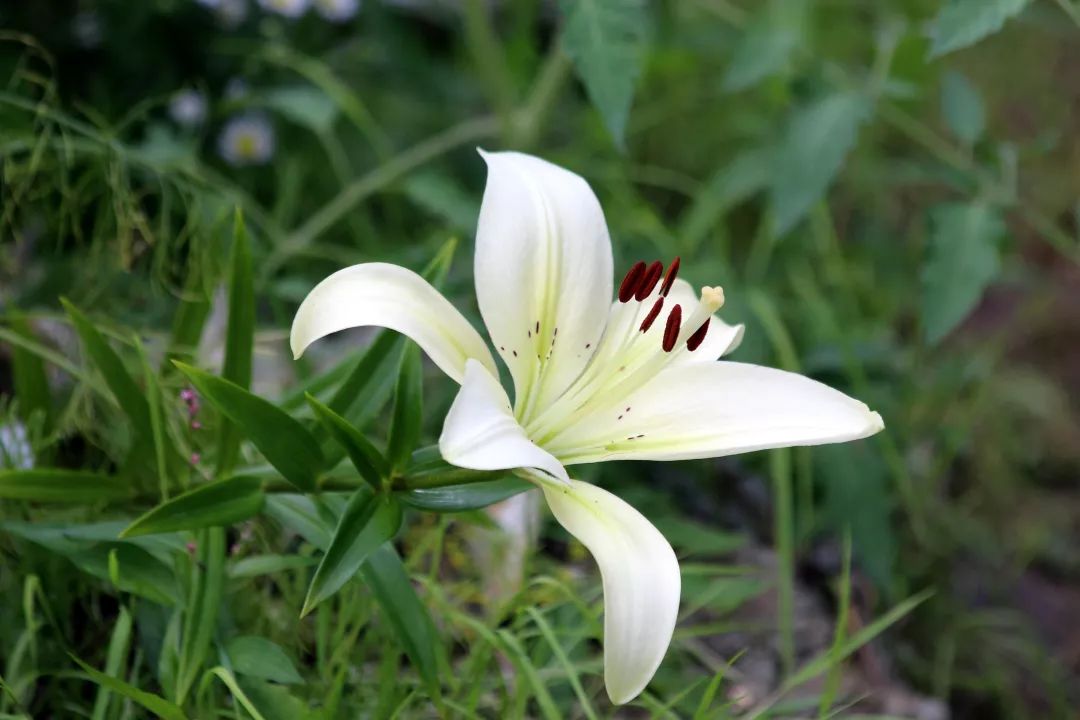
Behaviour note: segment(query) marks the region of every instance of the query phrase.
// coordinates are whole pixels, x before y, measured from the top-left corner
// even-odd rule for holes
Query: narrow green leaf
[[[292,662],[281,647],[268,639],[257,636],[242,636],[231,639],[226,646],[226,651],[235,673],[286,684],[303,682],[303,680]]]
[[[401,501],[417,509],[433,512],[452,513],[480,509],[533,488],[533,484],[516,477],[509,476],[493,480],[467,484],[409,490],[398,494]]]
[[[1006,21],[1021,12],[1030,0],[946,0],[929,27],[929,36],[931,40],[930,57],[936,57],[971,45],[1000,30]]]
[[[262,99],[266,106],[294,122],[309,129],[315,133],[324,133],[331,130],[338,114],[338,109],[333,100],[320,88],[308,85],[293,86],[276,88],[268,91]]]
[[[981,95],[965,76],[955,71],[946,71],[942,79],[941,90],[941,103],[943,117],[954,136],[967,146],[973,145],[982,135],[985,129],[985,111]]]
[[[724,212],[768,186],[772,173],[772,157],[767,149],[752,148],[742,152],[714,173],[695,197],[693,202],[680,218],[679,227],[680,245],[684,248],[696,248],[715,225]]]
[[[125,367],[120,358],[101,334],[85,315],[66,299],[61,297],[61,301],[71,320],[74,328],[79,336],[86,354],[102,375],[111,392],[128,418],[135,434],[141,436],[147,443],[151,442],[151,422],[148,404],[143,392]]]
[[[122,538],[184,530],[192,530],[220,526],[227,526],[254,516],[261,510],[265,499],[260,478],[247,476],[237,476],[198,487],[152,509],[131,523],[121,534]]]
[[[216,377],[186,364],[177,362],[176,366],[187,376],[203,395],[230,420],[238,425],[252,442],[285,479],[303,491],[314,491],[316,474],[322,469],[324,462],[318,443],[302,424],[269,402],[224,379]]]
[[[410,344],[403,354],[395,392],[393,413],[387,447],[387,456],[392,469],[397,470],[404,468],[419,441],[423,416],[422,399],[422,365],[418,346]]]
[[[300,616],[306,615],[320,603],[333,594],[355,575],[369,555],[394,536],[401,524],[402,514],[400,505],[393,497],[374,493],[362,487],[353,495],[341,516],[329,546],[313,577]]]
[[[156,375],[150,365],[141,342],[135,335],[134,344],[143,370],[148,408],[151,422],[151,430],[156,468],[158,474],[160,495],[163,500],[167,500],[169,493],[169,469],[167,459],[167,451],[172,448],[168,446],[165,435],[164,420],[162,415],[160,390]]]
[[[140,690],[121,680],[100,672],[73,655],[69,655],[74,660],[93,682],[109,689],[131,700],[140,706],[150,711],[164,720],[187,720],[181,708],[157,695]]]
[[[599,111],[616,145],[623,149],[625,130],[634,93],[642,68],[646,48],[648,16],[646,4],[641,0],[563,0],[560,4],[565,17],[564,48],[572,60],[592,103]]]
[[[215,676],[223,682],[233,696],[234,700],[248,712],[254,720],[267,720],[255,706],[241,688],[233,674],[223,667],[218,666],[209,670],[203,681],[202,686],[207,686],[208,682]]]
[[[235,213],[231,267],[228,290],[228,317],[222,377],[244,390],[250,389],[255,327],[255,301],[251,254],[248,236],[239,207]],[[217,459],[217,473],[219,477],[231,470],[239,454],[240,433],[232,422],[222,422],[219,436],[219,453]]]
[[[172,360],[190,361],[199,342],[207,318],[211,308],[210,298],[204,286],[204,279],[197,262],[189,262],[187,275],[179,304],[174,315],[169,346],[162,369],[163,373],[175,371]]]
[[[54,414],[45,366],[41,358],[20,345],[12,344],[13,383],[19,413],[25,422],[31,422],[35,414],[39,415],[44,423],[43,429],[47,432],[53,427]],[[30,324],[22,314],[14,313],[10,319],[12,330],[23,337],[32,340],[36,340]]]
[[[223,596],[225,549],[225,535],[221,527],[200,531],[197,537],[196,561],[193,568],[194,578],[184,616],[183,634],[177,674],[177,700],[182,703],[190,690],[208,656]]]
[[[105,674],[112,677],[119,677],[123,675],[123,670],[130,645],[132,626],[132,617],[125,607],[121,606],[111,637],[106,657],[106,665]],[[108,687],[102,685],[99,689],[92,711],[92,720],[103,720],[107,717],[112,693]]]
[[[858,130],[868,115],[869,103],[865,96],[856,92],[840,92],[821,99],[797,111],[792,117],[774,157],[770,199],[773,233],[783,235],[805,216],[816,203],[823,198],[857,139]]]
[[[0,470],[0,498],[46,502],[90,503],[124,498],[130,496],[130,487],[124,479],[95,472],[49,468]]]
[[[1000,265],[998,245],[1007,231],[998,209],[980,202],[943,204],[933,209],[930,214],[930,233],[922,280],[923,288],[922,299],[923,329],[926,340],[931,343],[939,342],[968,315],[978,302],[987,286],[998,276]]]
[[[387,473],[386,460],[379,451],[361,432],[342,417],[311,395],[307,395],[307,401],[317,419],[335,441],[344,448],[353,464],[362,477],[377,491],[381,488],[382,482]]]
[[[441,645],[431,618],[427,609],[420,600],[401,560],[391,544],[387,543],[372,553],[361,567],[360,571],[365,583],[370,589],[403,648],[427,686],[432,697],[439,697],[438,661]]]
[[[265,575],[275,575],[289,570],[304,569],[318,564],[315,558],[302,555],[278,555],[269,554],[244,557],[229,566],[227,573],[230,578],[247,578]]]

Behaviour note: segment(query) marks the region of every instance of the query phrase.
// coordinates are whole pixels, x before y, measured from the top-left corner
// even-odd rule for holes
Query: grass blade
[[[152,509],[131,523],[121,534],[122,538],[184,530],[192,530],[218,526],[227,526],[254,516],[262,509],[264,498],[261,479],[246,476],[236,476],[196,488]]]
[[[247,391],[251,382],[255,324],[255,301],[250,246],[247,233],[240,210],[237,208],[234,225],[231,269],[228,288],[228,316],[222,377]],[[219,433],[219,454],[217,460],[217,472],[219,477],[231,470],[239,454],[240,434],[232,422],[222,422]]]
[[[223,596],[225,545],[224,531],[220,527],[200,532],[198,541],[194,577],[185,614],[177,680],[178,685],[176,696],[181,704],[190,690],[208,654]]]
[[[140,690],[129,684],[119,679],[100,672],[73,655],[69,655],[74,660],[93,682],[129,699],[150,711],[164,720],[188,720],[180,707],[157,695]]]
[[[129,484],[122,478],[94,472],[51,468],[21,470],[0,470],[0,498],[42,502],[89,503],[126,498],[131,494]]]

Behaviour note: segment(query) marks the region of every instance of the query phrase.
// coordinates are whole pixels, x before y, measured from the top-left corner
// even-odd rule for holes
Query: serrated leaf
[[[889,591],[898,550],[896,536],[891,519],[894,504],[889,487],[888,475],[880,455],[867,444],[853,443],[815,448],[813,456],[822,490],[821,523],[838,537],[850,530],[855,556],[859,559],[861,567],[882,592]]]
[[[949,71],[942,77],[941,95],[942,113],[947,124],[953,135],[967,146],[973,145],[982,135],[985,129],[985,112],[982,99],[975,87],[961,73]]]
[[[0,498],[44,502],[88,503],[127,498],[132,491],[126,480],[118,477],[87,471],[57,469],[53,468],[0,470]]]
[[[374,445],[356,428],[335,412],[309,394],[307,400],[316,418],[335,441],[344,448],[354,466],[363,478],[377,491],[381,488],[383,478],[387,471],[386,460]]]
[[[123,681],[100,672],[73,655],[69,655],[74,660],[93,682],[131,700],[140,706],[152,712],[164,720],[187,720],[181,708],[159,696],[138,689]]]
[[[236,674],[268,680],[280,683],[299,683],[303,681],[295,666],[281,647],[268,639],[257,636],[242,636],[231,639],[226,646],[226,652]]]
[[[823,198],[857,139],[858,131],[868,114],[869,102],[868,97],[856,92],[843,92],[827,96],[800,109],[792,116],[774,157],[772,182],[770,191],[773,231],[776,235],[783,235],[804,217],[816,203]]]
[[[250,245],[247,232],[241,213],[237,208],[234,220],[233,243],[228,286],[228,316],[222,377],[245,390],[250,389],[255,328],[255,300]],[[216,471],[219,477],[231,470],[239,454],[240,434],[232,422],[225,421],[220,428]]]
[[[214,406],[231,421],[236,423],[263,455],[287,481],[303,491],[309,492],[315,489],[315,478],[325,463],[317,441],[302,424],[271,403],[230,382],[178,361],[176,365]]]
[[[121,533],[122,538],[184,530],[192,530],[218,526],[227,526],[254,516],[261,510],[264,500],[261,480],[253,477],[237,476],[195,488],[152,509],[136,520]]]
[[[624,135],[635,88],[641,72],[646,48],[646,30],[648,19],[645,3],[640,0],[562,0],[561,7],[565,17],[564,48],[571,59],[592,103],[599,111],[610,134],[618,147],[624,147]]]
[[[938,206],[931,211],[927,258],[923,270],[922,312],[924,336],[929,343],[937,343],[962,321],[977,304],[985,289],[998,275],[1000,268],[998,244],[1007,231],[998,209],[976,202],[967,204],[956,203]]]
[[[971,45],[1000,30],[1006,21],[1021,12],[1030,0],[947,0],[931,23],[929,29],[929,36],[931,40],[930,57],[936,57]]]
[[[452,513],[469,511],[483,508],[536,487],[527,481],[511,476],[489,481],[433,488],[415,489],[404,492],[399,495],[401,501],[415,508],[431,512]]]
[[[805,19],[805,2],[801,0],[774,0],[762,8],[740,36],[722,82],[723,90],[733,92],[749,88],[765,79],[782,71],[789,65],[792,55],[802,42]]]
[[[321,602],[332,595],[355,575],[368,556],[392,537],[400,527],[402,520],[402,512],[399,504],[393,497],[374,493],[364,488],[354,493],[339,520],[328,548],[313,577],[300,616],[306,615]]]

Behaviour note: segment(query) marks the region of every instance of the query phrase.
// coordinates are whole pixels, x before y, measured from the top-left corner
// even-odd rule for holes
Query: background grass
[[[67,476],[0,479],[0,711],[6,717],[145,717],[132,688],[160,696],[190,717],[834,717],[1068,718],[1077,699],[1078,513],[1080,350],[1076,148],[1079,9],[1071,0],[660,2],[365,3],[354,18],[336,24],[311,11],[293,21],[254,6],[237,26],[192,0],[45,2],[0,7],[0,310],[0,428],[23,427],[37,467],[91,473],[99,492],[77,499]],[[341,266],[374,259],[445,272],[449,238],[459,239],[443,288],[472,319],[471,244],[485,173],[474,147],[532,151],[587,177],[605,208],[619,268],[639,259],[680,257],[688,280],[725,286],[725,319],[748,324],[736,359],[798,370],[851,393],[882,412],[888,431],[860,444],[661,465],[624,463],[585,471],[642,509],[668,535],[684,562],[684,604],[673,647],[649,691],[630,709],[615,711],[602,693],[600,583],[586,552],[547,519],[519,584],[513,551],[485,513],[408,513],[395,545],[434,624],[422,647],[389,616],[365,574],[300,618],[312,575],[347,496],[268,493],[257,517],[207,529],[118,539],[128,523],[161,501],[243,466],[279,491],[282,480],[205,402],[196,412],[179,395],[190,383],[166,360],[185,359],[247,385],[314,427],[301,391],[307,387],[379,441],[388,434],[402,342],[377,340],[363,386],[341,386],[369,335],[327,344],[300,364],[289,361],[284,338],[296,305],[317,280]],[[263,112],[276,136],[267,163],[235,168],[219,154],[219,136],[232,117]],[[453,385],[425,366],[422,445],[436,439]],[[186,87],[206,97],[206,120],[184,127],[168,111],[169,99]],[[237,277],[235,216],[239,208],[250,240],[250,277]],[[4,440],[1,466],[19,467],[18,443]],[[226,286],[253,300],[249,310],[227,299]]]

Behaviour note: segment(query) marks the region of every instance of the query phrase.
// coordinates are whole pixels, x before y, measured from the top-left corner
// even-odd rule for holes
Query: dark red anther
[[[681,306],[677,303],[672,309],[667,318],[662,345],[664,352],[670,352],[674,349],[679,333],[681,321]]]
[[[644,277],[646,266],[643,261],[638,261],[629,269],[620,286],[618,294],[619,301],[623,303],[629,302],[634,295]]]
[[[677,276],[680,265],[680,257],[677,256],[672,262],[669,267],[663,281],[660,292],[660,295],[666,297],[670,291]]]
[[[698,348],[706,337],[710,322],[708,318],[687,340],[686,344],[689,351],[692,352]]]
[[[648,331],[661,311],[664,303],[664,297],[658,297],[657,299],[643,321],[640,326],[640,331],[644,333]]]
[[[635,294],[635,300],[642,301],[648,297],[658,283],[663,272],[663,265],[658,260],[650,264],[646,270],[642,281]]]

